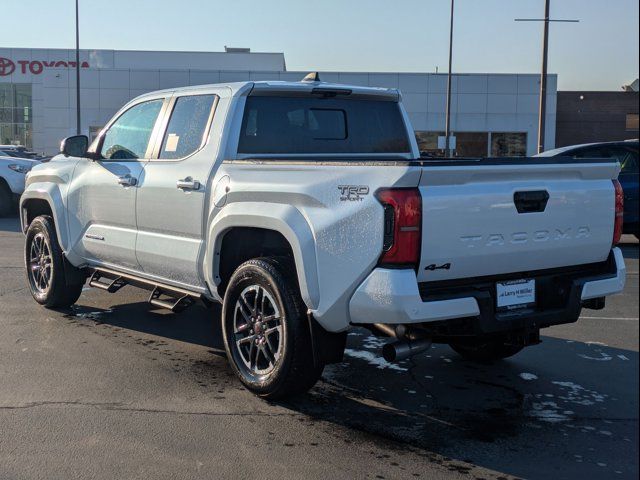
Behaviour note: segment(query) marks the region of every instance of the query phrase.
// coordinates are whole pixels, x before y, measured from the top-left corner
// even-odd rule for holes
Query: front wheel
[[[84,277],[64,257],[58,243],[53,220],[50,216],[38,216],[29,225],[26,236],[25,253],[25,264],[29,288],[34,299],[43,306],[50,308],[68,307],[77,301],[82,291]]]
[[[300,296],[294,271],[287,261],[276,258],[260,258],[246,261],[235,271],[226,290],[222,312],[223,330],[226,352],[232,368],[245,387],[257,395],[267,399],[276,399],[304,392],[314,385],[322,373],[323,365],[314,364],[309,324],[305,316],[304,304]]]
[[[474,344],[476,345],[458,344],[454,343],[450,344],[451,348],[464,358],[468,360],[483,362],[499,360],[510,357],[520,352],[525,347],[521,346],[508,344],[500,341],[487,341],[489,342]]]

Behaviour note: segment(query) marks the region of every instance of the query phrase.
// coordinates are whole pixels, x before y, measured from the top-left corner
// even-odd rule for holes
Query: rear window
[[[247,154],[387,154],[410,153],[410,147],[407,133],[398,104],[392,101],[381,101],[358,99],[272,96],[248,96],[246,103],[237,153]]]

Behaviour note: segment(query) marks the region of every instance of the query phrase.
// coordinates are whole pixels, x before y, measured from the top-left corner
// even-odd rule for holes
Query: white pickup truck
[[[362,325],[391,339],[382,352],[387,360],[399,360],[428,348],[432,342],[448,343],[465,358],[480,360],[501,359],[539,341],[540,328],[577,321],[582,308],[603,309],[606,296],[623,290],[626,269],[617,243],[621,232],[622,195],[616,179],[620,168],[614,160],[545,158],[422,159],[398,90],[322,83],[312,77],[300,82],[247,82],[172,89],[145,94],[129,102],[113,117],[90,147],[84,135],[64,139],[60,155],[30,171],[21,204],[28,283],[36,301],[48,307],[66,307],[77,301],[87,277],[91,286],[113,292],[128,284],[149,289],[149,303],[179,311],[198,300],[221,303],[224,338],[229,362],[246,387],[264,398],[277,398],[307,390],[317,381],[325,364],[342,360],[347,329]]]

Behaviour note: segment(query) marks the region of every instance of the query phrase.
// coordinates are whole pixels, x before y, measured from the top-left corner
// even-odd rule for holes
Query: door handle
[[[137,183],[137,179],[128,174],[121,176],[118,177],[118,184],[122,185],[123,186],[135,186]]]
[[[200,188],[200,182],[196,180],[189,176],[184,179],[181,179],[176,182],[176,186],[178,189],[187,190],[199,190]]]

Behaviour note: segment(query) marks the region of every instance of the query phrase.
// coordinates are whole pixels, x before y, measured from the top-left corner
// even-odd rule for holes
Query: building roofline
[[[172,54],[176,53],[195,54],[211,54],[242,55],[257,54],[280,55],[284,56],[284,52],[266,52],[260,51],[238,52],[212,51],[190,50],[157,50],[135,49],[120,49],[98,48],[90,48],[84,47],[79,49],[82,51],[96,51],[115,52],[138,53],[168,53]],[[75,51],[75,48],[39,47],[12,47],[2,47],[2,49],[9,50],[42,50],[65,51]]]

